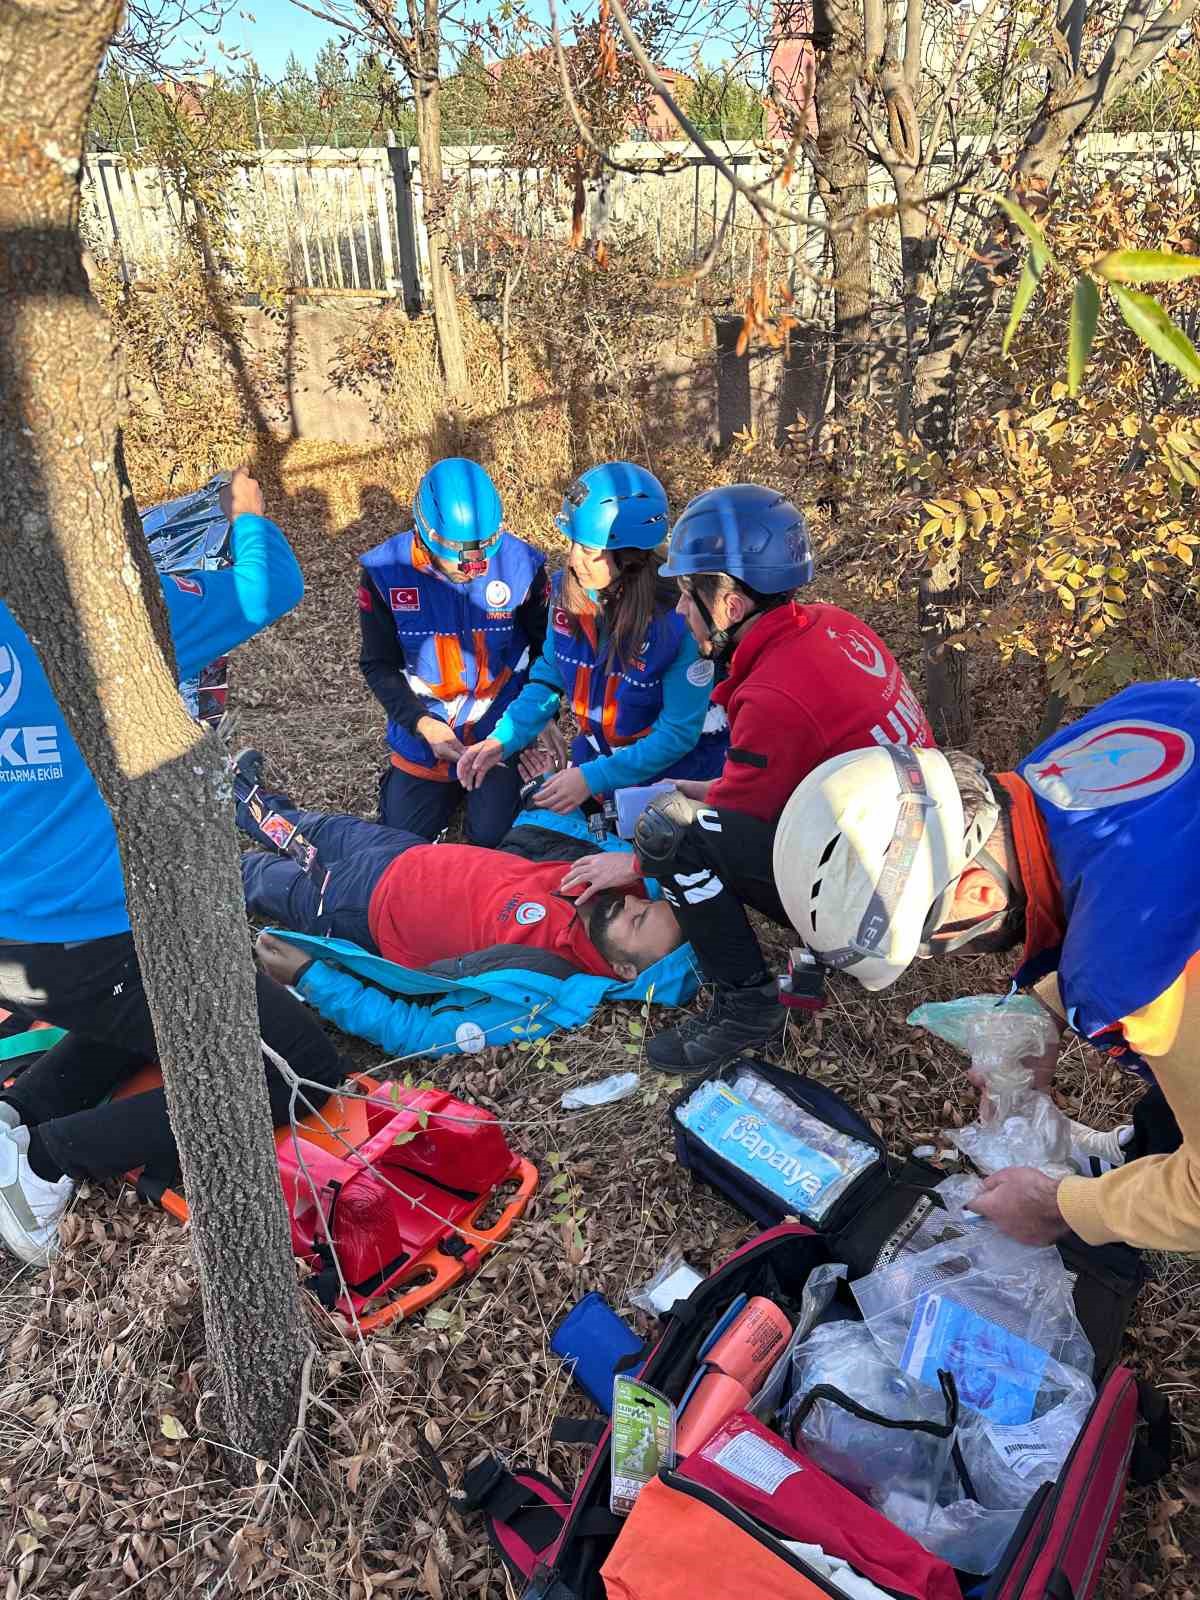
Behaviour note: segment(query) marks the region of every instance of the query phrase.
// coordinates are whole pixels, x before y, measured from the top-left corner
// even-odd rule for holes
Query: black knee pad
[[[673,866],[685,844],[688,832],[702,806],[676,790],[655,799],[638,820],[634,834],[634,848],[645,870],[652,874],[668,870]]]

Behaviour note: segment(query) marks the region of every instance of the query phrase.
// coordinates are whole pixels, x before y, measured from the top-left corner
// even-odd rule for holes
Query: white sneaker
[[[35,1174],[28,1163],[29,1129],[20,1125],[0,1130],[0,1238],[12,1253],[28,1264],[40,1266],[49,1262],[58,1246],[58,1224],[74,1193],[75,1183],[67,1176],[50,1183]]]
[[[1072,1120],[1070,1124],[1072,1153],[1081,1172],[1085,1175],[1097,1176],[1124,1162],[1124,1149],[1133,1138],[1135,1130],[1131,1124],[1105,1131],[1094,1129]]]
[[[21,1125],[21,1117],[15,1107],[5,1102],[0,1102],[0,1128],[15,1128]]]

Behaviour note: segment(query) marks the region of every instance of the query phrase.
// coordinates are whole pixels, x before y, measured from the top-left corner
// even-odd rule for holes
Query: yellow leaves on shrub
[[[987,604],[999,607],[988,632],[1006,654],[1018,649],[1054,663],[1065,684],[1081,672],[1096,682],[1117,671],[1110,663],[1125,660],[1114,634],[1126,623],[1131,598],[1151,599],[1172,583],[1199,587],[1196,548],[1200,543],[1180,499],[1185,487],[1200,483],[1200,425],[1176,413],[1142,417],[1116,402],[1086,398],[1070,405],[1064,384],[1057,381],[1033,393],[1027,411],[1013,407],[980,426],[947,475],[938,475],[910,523],[918,550],[935,546],[971,548]],[[1027,602],[1041,595],[1038,624],[1029,626]],[[1018,603],[1024,618],[1018,628],[1011,620]]]

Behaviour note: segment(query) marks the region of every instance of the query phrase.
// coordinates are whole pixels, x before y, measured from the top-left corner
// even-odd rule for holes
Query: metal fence
[[[267,151],[237,166],[225,218],[234,249],[254,245],[282,269],[287,287],[391,296],[402,292],[401,233],[411,240],[412,230],[408,217],[397,218],[397,188],[392,169],[398,151],[377,148],[352,152]],[[92,251],[114,258],[127,281],[163,272],[197,220],[195,201],[175,189],[168,173],[121,154],[89,156],[84,177],[82,225]]]
[[[400,297],[414,311],[426,300],[429,258],[423,189],[416,149],[392,145],[355,150],[274,150],[248,155],[237,167],[225,221],[232,246],[266,256],[287,288],[331,296]],[[734,303],[744,296],[761,258],[772,285],[787,277],[801,311],[812,314],[821,298],[825,243],[821,232],[790,221],[764,232],[747,199],[690,143],[628,143],[611,152],[618,161],[638,164],[638,172],[618,172],[588,190],[592,221],[603,215],[604,237],[613,245],[634,246],[665,275],[705,263],[709,280]],[[463,278],[487,272],[497,226],[520,238],[543,240],[569,237],[573,196],[569,184],[552,172],[514,167],[504,146],[445,147],[446,217],[452,242],[452,265]],[[105,153],[87,159],[83,201],[84,232],[93,251],[112,257],[126,280],[162,273],[196,215],[192,200],[173,191],[166,175],[133,157]],[[1200,154],[1195,134],[1095,136],[1084,146],[1083,161],[1132,176],[1167,158],[1176,161],[1182,185],[1200,187]],[[772,180],[762,146],[749,142],[720,144],[722,157],[741,179],[802,215],[822,211],[807,170],[801,165],[785,194]],[[873,228],[880,270],[889,271],[894,225],[883,221]],[[885,174],[875,175],[869,204],[885,206],[891,198]]]
[[[420,167],[415,148],[391,146],[356,150],[269,151],[248,155],[236,170],[224,218],[234,247],[251,244],[270,259],[288,288],[332,295],[400,296],[415,310],[427,294],[429,255]],[[714,252],[707,276],[734,298],[744,294],[755,269],[761,230],[748,204],[692,145],[636,142],[613,151],[618,160],[639,163],[641,172],[613,174],[604,185],[589,185],[589,213],[604,213],[604,236],[610,245],[638,245],[661,271],[687,270]],[[503,145],[444,148],[445,206],[454,268],[462,277],[489,270],[489,240],[498,226],[529,240],[567,239],[571,231],[572,187],[554,172],[514,167]],[[164,272],[195,221],[195,206],[159,169],[124,154],[89,156],[83,185],[83,227],[91,250],[112,259],[127,282]],[[750,143],[721,146],[724,159],[749,184],[770,184],[770,170],[759,147]],[[774,231],[765,243],[771,273],[782,271],[804,231],[795,224]],[[813,202],[806,173],[800,173],[787,193],[788,204],[803,213]]]

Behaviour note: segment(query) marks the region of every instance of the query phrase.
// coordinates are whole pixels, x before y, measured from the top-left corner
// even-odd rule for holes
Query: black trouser
[[[1181,1130],[1163,1092],[1157,1084],[1151,1084],[1132,1109],[1131,1118],[1134,1129],[1134,1138],[1125,1148],[1125,1162],[1150,1154],[1170,1154],[1179,1148],[1182,1142]]]
[[[782,926],[791,925],[774,883],[771,859],[776,825],[736,811],[706,809],[684,829],[670,870],[659,875],[660,883],[705,974],[711,980],[741,986],[765,978],[765,960],[744,908],[748,905]]]
[[[29,1160],[39,1176],[104,1179],[144,1165],[148,1177],[170,1184],[178,1175],[178,1158],[162,1088],[104,1105],[100,1104],[118,1085],[157,1054],[153,1028],[131,933],[79,944],[0,945],[0,1003],[15,1004],[34,1017],[68,1029],[68,1034],[0,1093],[31,1129]],[[341,1057],[312,1014],[283,987],[258,973],[257,992],[261,1036],[300,1076],[335,1088],[345,1075]],[[273,1121],[277,1126],[288,1121],[290,1088],[269,1062],[265,1063]],[[297,1106],[320,1106],[327,1094],[307,1089]]]

